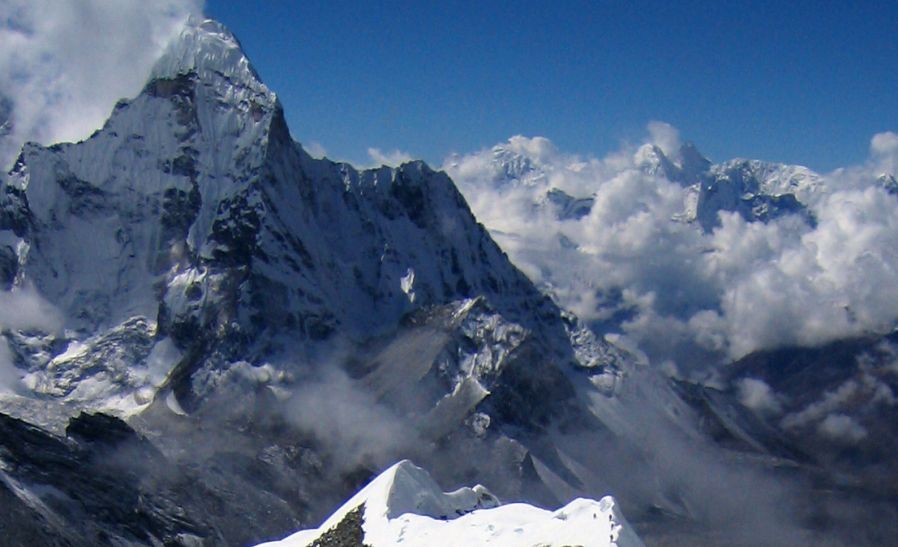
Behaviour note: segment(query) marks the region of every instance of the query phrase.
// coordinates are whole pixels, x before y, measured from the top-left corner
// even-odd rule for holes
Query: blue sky
[[[280,1],[206,0],[206,12],[236,33],[265,82],[281,96],[294,137],[304,143],[319,142],[332,157],[370,164],[366,148],[399,149],[437,164],[450,152],[470,152],[519,134],[546,136],[567,151],[601,156],[627,142],[641,141],[649,120],[667,121],[715,161],[738,156],[805,164],[820,171],[864,161],[873,133],[898,129],[898,2],[578,2],[408,2]]]

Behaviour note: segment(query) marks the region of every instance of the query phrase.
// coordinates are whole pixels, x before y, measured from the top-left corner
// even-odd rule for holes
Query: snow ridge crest
[[[266,543],[263,547],[304,547],[320,544],[321,539],[346,525],[353,512],[361,511],[361,533],[364,543],[373,547],[404,545],[409,547],[486,545],[513,547],[524,545],[542,545],[546,546],[581,545],[585,547],[645,547],[617,507],[614,499],[607,496],[598,501],[580,498],[553,512],[522,503],[502,504],[481,485],[444,494],[427,472],[404,459],[386,470],[348,501],[317,529],[300,531],[280,541]]]

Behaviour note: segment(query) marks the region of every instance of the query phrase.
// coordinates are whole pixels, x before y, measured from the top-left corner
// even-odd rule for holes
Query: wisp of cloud
[[[116,100],[136,95],[166,43],[177,34],[189,15],[201,15],[203,0],[82,0],[75,2],[59,2],[52,0],[2,0],[0,6],[0,60],[0,163],[7,169],[25,142],[36,141],[45,144],[83,139],[103,124]],[[4,120],[4,110],[9,118]]]

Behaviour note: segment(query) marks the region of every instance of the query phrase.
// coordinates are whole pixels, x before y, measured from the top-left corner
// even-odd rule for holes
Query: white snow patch
[[[402,291],[406,294],[408,298],[410,303],[414,303],[415,299],[414,285],[415,279],[415,272],[413,268],[408,268],[405,276],[400,279],[400,287]]]
[[[406,460],[393,465],[353,497],[317,529],[301,531],[280,541],[263,544],[268,547],[308,546],[328,530],[337,525],[352,511],[364,504],[363,526],[365,543],[374,547],[401,545],[409,547],[441,545],[462,546],[486,545],[514,547],[524,545],[560,546],[565,545],[600,546],[639,546],[643,545],[615,506],[614,498],[606,497],[599,501],[578,498],[560,509],[552,512],[521,503],[503,505],[483,487],[465,488],[444,494],[427,473]]]

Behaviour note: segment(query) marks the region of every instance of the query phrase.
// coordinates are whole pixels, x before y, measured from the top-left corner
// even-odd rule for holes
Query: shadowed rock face
[[[163,457],[120,420],[106,416],[83,414],[70,422],[71,438],[59,438],[19,420],[0,414],[0,451],[3,455],[2,481],[5,494],[11,498],[8,507],[14,508],[6,518],[23,517],[24,529],[56,538],[51,543],[81,545],[108,543],[117,539],[136,543],[150,542],[152,538],[165,542],[198,538],[213,539],[214,535],[210,527],[196,522],[178,511],[176,484],[155,484],[167,468]],[[4,519],[4,526],[14,528],[16,521]],[[149,489],[149,485],[162,487]]]
[[[184,545],[247,545],[306,525],[307,502],[317,500],[336,503],[337,495],[326,497],[303,486],[314,481],[322,465],[309,458],[310,450],[282,436],[278,449],[264,443],[262,437],[272,438],[272,431],[229,433],[230,450],[202,451],[185,455],[165,455],[143,436],[117,418],[101,414],[82,414],[70,421],[64,438],[0,413],[0,497],[6,501],[0,514],[0,529],[14,530],[14,537],[39,539],[47,545],[147,544]],[[210,440],[206,432],[185,424],[170,433],[166,442],[181,447]]]
[[[363,524],[364,504],[348,513],[340,523],[328,530],[312,543],[309,547],[367,547],[364,541]]]
[[[18,269],[17,258],[15,251],[10,245],[0,246],[0,290],[9,290],[13,284]]]

